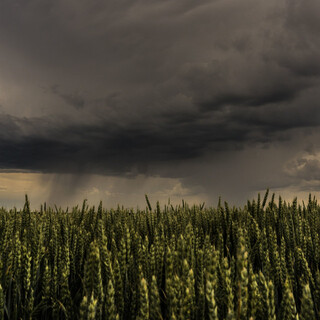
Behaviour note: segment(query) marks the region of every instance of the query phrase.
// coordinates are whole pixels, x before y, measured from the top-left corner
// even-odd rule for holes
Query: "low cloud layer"
[[[272,144],[282,142],[292,143],[293,136],[299,133],[299,129],[304,128],[304,133],[312,136],[312,132],[316,130],[318,124],[311,118],[307,117],[298,119],[282,113],[271,107],[269,111],[260,114],[259,110],[249,110],[244,114],[238,114],[237,110],[220,114],[212,119],[189,117],[185,114],[174,114],[173,119],[168,113],[145,124],[143,120],[128,122],[124,124],[98,120],[93,124],[66,123],[46,118],[21,118],[5,115],[0,116],[0,122],[4,131],[0,136],[0,147],[2,151],[0,157],[0,167],[4,169],[19,169],[52,173],[88,173],[108,175],[126,175],[143,173],[158,174],[156,171],[152,172],[152,168],[191,160],[195,161],[205,156],[241,150],[249,146],[270,148]]]

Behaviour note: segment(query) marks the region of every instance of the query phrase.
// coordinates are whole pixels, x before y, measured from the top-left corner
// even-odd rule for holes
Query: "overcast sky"
[[[316,0],[198,0],[109,0],[0,0],[0,201],[4,206],[22,205],[24,193],[28,193],[34,206],[46,201],[62,205],[74,205],[87,197],[92,204],[102,200],[105,206],[144,206],[144,194],[148,193],[152,201],[177,203],[183,198],[190,202],[205,202],[209,205],[215,205],[219,196],[237,205],[267,188],[282,194],[290,200],[296,195],[303,197],[310,192],[317,195],[320,187],[320,2]]]

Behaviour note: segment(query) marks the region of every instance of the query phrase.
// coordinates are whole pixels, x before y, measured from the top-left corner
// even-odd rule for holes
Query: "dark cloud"
[[[227,134],[223,133],[221,124],[212,128],[209,124],[204,126],[196,123],[191,124],[163,122],[156,124],[133,123],[122,126],[114,123],[103,123],[95,126],[77,125],[67,125],[57,128],[54,123],[43,125],[42,119],[17,119],[13,119],[14,126],[10,127],[11,137],[1,137],[0,142],[1,148],[5,151],[1,153],[0,162],[2,168],[17,168],[35,170],[46,172],[86,172],[108,174],[124,174],[131,171],[136,167],[138,171],[149,164],[174,161],[180,161],[201,156],[211,144],[218,144],[233,139],[238,140],[239,136],[234,135],[231,131]]]
[[[122,1],[26,0],[3,0],[0,4],[0,40],[2,45],[0,55],[0,85],[4,93],[0,97],[1,112],[0,117],[0,167],[4,170],[26,170],[57,173],[92,173],[111,175],[157,174],[184,178],[192,173],[183,163],[195,163],[194,171],[201,171],[204,159],[211,159],[209,164],[220,180],[226,179],[215,171],[215,159],[226,156],[233,152],[246,152],[276,150],[280,156],[282,148],[274,148],[280,143],[288,154],[295,154],[302,145],[297,140],[316,144],[317,132],[320,122],[320,44],[318,15],[320,8],[317,0],[272,1],[258,2],[253,0],[207,1]],[[272,175],[277,186],[290,184],[282,169],[287,157],[274,157],[271,164],[279,167],[279,180]],[[241,160],[242,168],[230,161],[228,165],[246,173],[255,165]],[[250,188],[257,188],[268,180],[267,174],[256,184],[250,182]],[[190,178],[189,182],[204,184],[205,172],[198,180]],[[315,164],[309,163],[310,171],[302,173],[307,176]],[[205,187],[210,190],[211,179]],[[185,169],[176,170],[177,166]]]
[[[45,172],[76,173],[92,173],[118,175],[136,173],[157,174],[150,169],[157,165],[165,165],[198,159],[206,155],[241,149],[248,145],[258,145],[269,144],[283,140],[283,134],[300,126],[312,129],[318,126],[318,122],[312,122],[309,117],[301,118],[296,115],[288,115],[282,110],[276,108],[269,110],[252,108],[243,114],[236,109],[230,109],[208,118],[202,116],[198,117],[185,114],[167,113],[158,118],[150,119],[146,124],[145,119],[123,123],[116,123],[103,120],[94,124],[65,123],[61,122],[59,126],[54,119],[32,118],[19,118],[11,116],[1,116],[0,122],[5,124],[6,131],[0,135],[0,145],[2,152],[0,156],[0,168],[21,169]],[[285,139],[290,140],[291,134]]]

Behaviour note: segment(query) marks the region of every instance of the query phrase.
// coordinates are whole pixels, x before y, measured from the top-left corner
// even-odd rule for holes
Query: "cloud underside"
[[[191,114],[172,112],[166,112],[144,123],[144,119],[123,123],[109,122],[104,119],[90,125],[85,124],[57,122],[47,118],[22,118],[0,115],[0,124],[4,131],[0,136],[0,168],[5,169],[17,169],[56,173],[92,173],[118,175],[146,173],[154,166],[167,166],[174,163],[178,164],[188,160],[195,161],[209,155],[222,154],[229,151],[241,150],[247,147],[262,146],[266,148],[277,142],[292,142],[294,138],[304,133],[310,135],[318,129],[317,117],[318,109],[308,111],[312,117],[306,112],[299,114],[299,107],[293,115],[291,104],[279,111],[276,107],[269,106],[256,108],[257,107],[229,106],[225,109],[218,110],[216,116],[205,118],[207,112]]]

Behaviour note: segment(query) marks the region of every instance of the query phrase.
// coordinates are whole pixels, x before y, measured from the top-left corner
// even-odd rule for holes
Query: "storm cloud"
[[[310,145],[316,150],[320,150],[319,135],[320,113],[320,6],[317,0],[273,1],[234,0],[198,1],[100,1],[2,0],[0,6],[0,91],[0,166],[2,170],[16,170],[55,174],[91,174],[107,176],[132,177],[140,175],[173,178],[179,178],[184,186],[198,185],[209,192],[218,192],[212,178],[225,183],[222,189],[228,190],[236,170],[247,173],[251,170],[255,171],[256,182],[242,178],[243,190],[253,192],[268,187],[283,188],[296,185],[318,166],[320,158],[305,165],[304,171],[288,171],[290,157],[296,157]],[[240,159],[260,157],[253,150],[261,154],[271,154],[269,169],[260,174],[260,164],[254,161],[249,165]],[[217,169],[230,154],[241,162],[241,166],[231,160],[223,167],[224,177],[219,177]],[[314,179],[320,180],[316,173]]]

